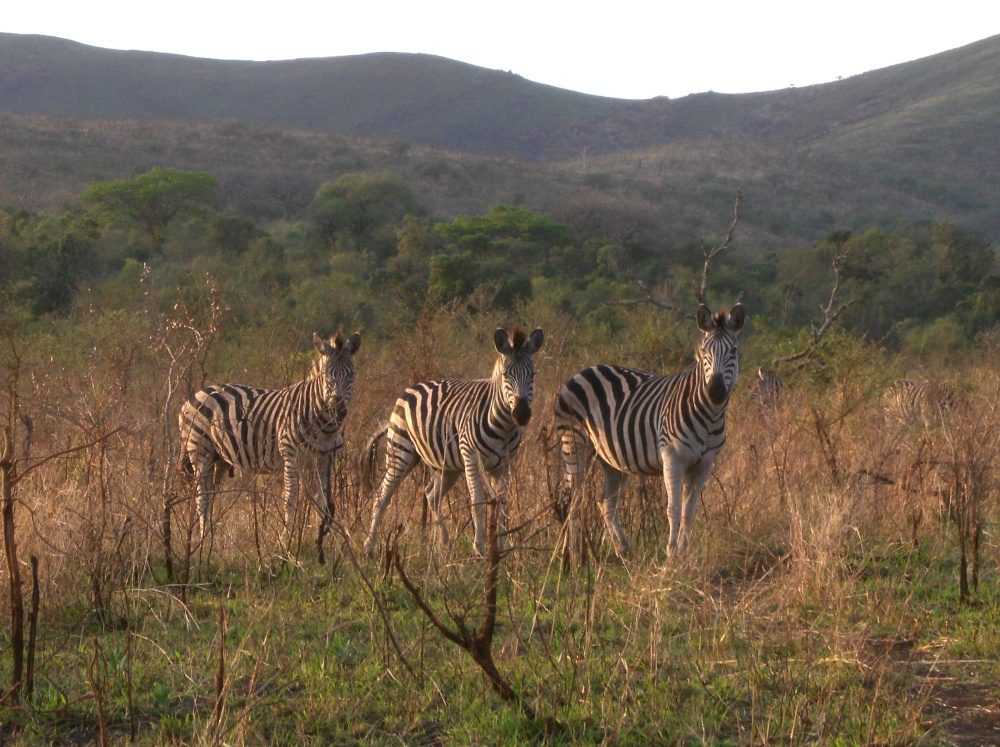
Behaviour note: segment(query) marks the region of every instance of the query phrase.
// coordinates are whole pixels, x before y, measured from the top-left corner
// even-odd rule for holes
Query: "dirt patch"
[[[991,662],[972,660],[929,660],[907,657],[897,659],[897,664],[908,669],[914,679],[914,686],[925,698],[924,713],[934,724],[933,731],[945,744],[966,747],[985,745],[1000,745],[1000,682],[995,681],[992,674]]]

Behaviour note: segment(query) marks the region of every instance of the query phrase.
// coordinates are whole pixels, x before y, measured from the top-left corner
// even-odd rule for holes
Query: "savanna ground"
[[[508,489],[510,552],[500,560],[492,658],[520,704],[500,700],[468,652],[442,637],[387,559],[394,545],[407,575],[443,626],[481,631],[487,564],[472,553],[468,497],[459,486],[449,496],[454,547],[437,548],[424,524],[420,473],[408,479],[387,514],[376,559],[359,556],[372,501],[358,470],[364,442],[407,381],[434,376],[487,376],[493,362],[492,330],[507,320],[440,313],[390,339],[366,338],[357,359],[358,381],[336,478],[337,530],[326,539],[326,565],[317,563],[314,511],[301,511],[291,558],[281,553],[281,482],[276,476],[237,476],[216,499],[214,539],[198,544],[190,493],[177,472],[176,409],[205,380],[283,386],[300,376],[308,361],[308,330],[219,335],[175,309],[173,318],[137,315],[94,319],[65,334],[4,337],[4,423],[14,433],[12,503],[21,595],[11,595],[9,566],[3,570],[0,735],[3,743],[272,744],[981,744],[1000,740],[996,513],[1000,440],[1000,346],[990,337],[949,373],[964,403],[928,426],[887,417],[879,398],[906,366],[875,347],[842,338],[822,369],[787,375],[783,400],[765,408],[749,398],[756,364],[764,360],[762,337],[745,334],[743,376],[730,407],[729,440],[702,500],[689,557],[665,557],[665,500],[661,480],[631,480],[622,515],[635,552],[625,563],[614,559],[597,510],[587,503],[589,562],[579,571],[564,568],[552,505],[559,452],[550,432],[552,402],[560,384],[582,366],[602,361],[673,371],[678,358],[664,360],[664,342],[690,352],[695,324],[640,312],[626,338],[583,333],[567,319],[525,317],[526,325],[545,327],[532,420]],[[22,595],[31,682],[13,691],[12,603]],[[164,507],[171,506],[172,581],[164,561]],[[32,599],[31,557],[37,558],[37,604]],[[27,638],[37,608],[34,648]]]

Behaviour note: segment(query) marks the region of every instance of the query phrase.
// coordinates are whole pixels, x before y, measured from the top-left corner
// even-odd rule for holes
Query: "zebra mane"
[[[343,347],[345,341],[343,335],[342,328],[339,328],[333,337],[333,346],[339,350]]]
[[[527,339],[527,333],[519,324],[515,324],[512,330],[512,346],[515,351],[522,348]]]

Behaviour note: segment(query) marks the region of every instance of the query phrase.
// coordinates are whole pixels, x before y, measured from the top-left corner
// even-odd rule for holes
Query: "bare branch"
[[[120,431],[125,430],[123,425],[84,444],[53,453],[41,458],[36,462],[27,467],[17,475],[12,484],[16,484],[32,471],[53,459],[80,451],[88,448],[108,439]]]
[[[704,252],[705,259],[702,271],[700,286],[692,282],[692,291],[696,301],[700,304],[708,305],[706,297],[709,272],[713,261],[731,245],[740,217],[740,206],[742,199],[742,192],[738,190],[736,196],[732,221],[721,244]],[[678,314],[687,319],[695,319],[697,315],[679,304],[655,298],[652,290],[646,282],[637,278],[629,277],[629,282],[644,293],[644,297],[622,301],[610,301],[605,305],[612,306],[631,307],[647,303]]]
[[[742,192],[737,190],[732,221],[722,243],[714,249],[705,252],[705,256],[700,287],[693,288],[695,299],[700,304],[708,305],[706,296],[709,271],[712,263],[720,254],[730,246],[740,218],[740,205],[742,198]]]
[[[460,626],[459,632],[455,632],[439,620],[431,607],[427,604],[419,590],[406,574],[396,542],[390,550],[392,563],[399,575],[400,580],[419,608],[444,637],[461,647],[467,649],[470,636],[468,631],[463,624],[457,622]]]
[[[608,306],[632,307],[647,303],[678,314],[686,318],[695,319],[695,314],[686,310],[680,305],[658,299],[653,297],[652,290],[645,281],[630,276],[629,282],[636,287],[645,293],[645,297],[623,301],[611,301],[607,302]]]
[[[772,365],[802,361],[812,357],[820,346],[826,334],[839,318],[856,301],[852,299],[842,303],[834,310],[840,288],[839,266],[847,256],[846,252],[836,255],[831,263],[834,281],[826,307],[820,306],[820,310],[823,316],[823,322],[817,327],[815,323],[811,323],[812,341],[802,350],[791,355],[777,357],[773,360]]]
[[[349,561],[368,590],[377,608],[384,625],[387,636],[395,650],[400,661],[411,677],[416,679],[416,673],[407,660],[392,631],[389,615],[374,586],[362,568],[358,559],[352,548],[349,533],[337,519],[331,519],[331,527],[333,531],[340,535],[343,541],[343,547]]]

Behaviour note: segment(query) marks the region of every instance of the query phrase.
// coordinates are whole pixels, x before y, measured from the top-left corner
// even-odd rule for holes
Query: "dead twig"
[[[692,294],[699,305],[707,305],[707,288],[709,275],[712,264],[731,244],[740,219],[740,205],[743,198],[742,192],[738,190],[736,195],[732,221],[721,243],[713,248],[704,250],[704,262],[701,275],[700,283],[692,283]],[[696,312],[690,311],[682,305],[671,301],[666,301],[654,297],[652,288],[642,279],[629,277],[629,282],[644,293],[644,297],[628,300],[607,302],[608,306],[632,307],[642,304],[650,304],[659,308],[678,314],[683,317],[692,320],[696,318]]]
[[[844,312],[853,305],[854,299],[843,302],[834,310],[840,288],[839,267],[847,256],[846,252],[836,255],[831,264],[834,281],[826,307],[820,306],[820,310],[823,316],[822,321],[818,327],[815,323],[811,323],[812,339],[808,345],[800,351],[791,355],[775,357],[772,362],[773,366],[801,361],[798,367],[800,367],[815,354],[821,345],[824,337]]]
[[[736,196],[734,207],[733,219],[722,243],[713,249],[705,252],[705,261],[703,267],[700,286],[693,287],[693,291],[696,301],[700,304],[708,305],[706,292],[709,272],[712,262],[724,251],[730,246],[740,218],[740,206],[742,199],[742,192],[738,190]]]

